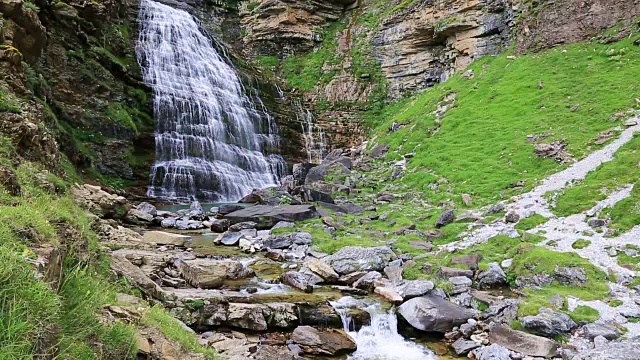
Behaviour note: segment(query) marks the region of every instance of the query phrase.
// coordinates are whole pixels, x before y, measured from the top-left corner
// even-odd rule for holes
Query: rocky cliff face
[[[424,1],[397,13],[384,21],[380,29],[374,36],[375,51],[380,60],[385,75],[389,82],[389,96],[395,99],[406,93],[411,93],[434,85],[445,80],[456,72],[467,67],[472,61],[486,55],[496,55],[509,43],[511,26],[513,26],[513,10],[502,0],[480,0],[464,1],[454,0],[452,1]]]

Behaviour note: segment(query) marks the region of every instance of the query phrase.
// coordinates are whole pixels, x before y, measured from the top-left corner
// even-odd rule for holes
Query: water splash
[[[284,160],[276,152],[279,147],[276,125],[257,96],[248,97],[236,72],[214,48],[210,39],[202,31],[194,18],[186,12],[149,0],[141,0],[139,17],[140,31],[136,50],[145,82],[153,87],[154,100],[156,160],[151,172],[148,196],[165,200],[186,201],[197,199],[208,201],[235,201],[247,194],[253,189],[274,186],[286,170]]]
[[[342,319],[344,330],[356,341],[357,351],[349,356],[348,360],[436,360],[435,354],[421,345],[408,341],[397,332],[397,318],[393,309],[387,312],[383,311],[378,303],[369,303],[349,297],[344,297],[331,304]],[[354,331],[355,327],[349,314],[349,309],[365,309],[371,316],[371,324],[363,327],[358,331]]]

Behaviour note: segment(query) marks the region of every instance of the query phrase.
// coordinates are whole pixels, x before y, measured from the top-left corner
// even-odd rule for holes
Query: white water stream
[[[151,171],[151,183],[148,190],[148,197],[177,201],[189,201],[196,198],[207,201],[236,201],[256,188],[263,188],[276,185],[278,178],[286,171],[283,158],[275,153],[280,145],[275,122],[266,112],[257,96],[248,97],[234,68],[219,54],[193,17],[186,12],[151,0],[141,0],[139,13],[140,31],[136,50],[145,82],[153,87],[154,102],[156,155],[156,162]]]
[[[377,303],[368,304],[364,301],[355,299],[351,297],[344,297],[331,304],[342,319],[344,329],[356,342],[358,350],[347,358],[353,360],[436,360],[435,354],[425,347],[407,340],[397,332],[397,318],[392,308],[389,312],[384,312]],[[356,332],[349,313],[349,309],[365,309],[371,316],[371,325],[366,325]]]

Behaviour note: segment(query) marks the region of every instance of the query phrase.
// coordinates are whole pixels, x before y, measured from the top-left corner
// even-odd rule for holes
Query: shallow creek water
[[[451,360],[460,358],[448,356],[448,347],[437,338],[414,340],[407,339],[398,333],[395,309],[375,296],[357,297],[346,296],[328,286],[319,287],[311,294],[305,294],[275,281],[282,273],[288,270],[283,264],[266,258],[259,253],[253,254],[246,254],[236,247],[228,247],[212,244],[216,234],[204,232],[191,232],[192,240],[189,245],[197,255],[235,259],[242,262],[254,271],[256,276],[249,279],[226,281],[223,288],[248,293],[254,293],[256,297],[268,299],[273,298],[274,301],[286,301],[292,298],[310,296],[323,298],[331,304],[342,319],[344,330],[352,336],[358,345],[358,351],[340,359],[357,360]],[[350,315],[350,309],[364,310],[369,313],[371,321],[356,330]]]

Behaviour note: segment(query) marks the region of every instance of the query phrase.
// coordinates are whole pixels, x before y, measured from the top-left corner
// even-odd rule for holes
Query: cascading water
[[[378,303],[369,304],[364,301],[355,299],[351,297],[345,297],[331,304],[342,319],[344,330],[356,341],[357,351],[349,356],[348,360],[436,360],[435,354],[423,346],[406,340],[397,331],[397,319],[392,309],[388,312],[382,311]],[[365,309],[371,316],[371,324],[356,331],[349,315],[350,309]]]
[[[313,115],[309,110],[305,109],[301,102],[299,100],[295,102],[297,109],[297,119],[300,124],[305,147],[305,151],[307,155],[307,161],[310,163],[318,164],[322,162],[327,151],[326,146],[324,129],[316,124]],[[284,97],[284,93],[282,93],[280,97]]]
[[[286,172],[284,160],[277,154],[264,155],[278,150],[279,140],[275,123],[256,96],[253,101],[245,94],[241,81],[232,67],[217,52],[194,18],[186,12],[149,0],[141,0],[139,17],[140,31],[136,50],[145,82],[153,87],[154,101],[156,156],[156,162],[151,171],[151,181],[147,196],[155,198],[174,201],[188,201],[195,199],[210,201],[235,201],[256,188],[263,188],[276,185],[278,178]],[[260,111],[254,106],[254,101],[260,105]]]

